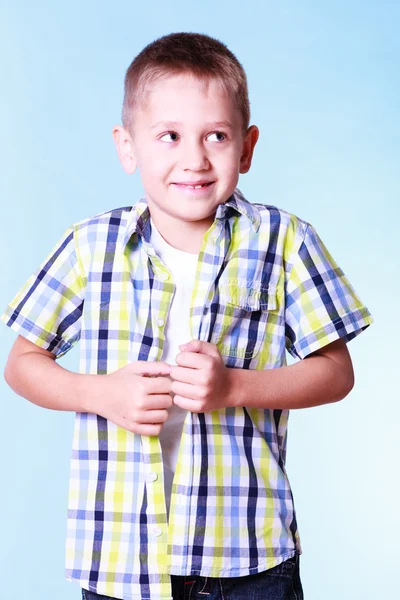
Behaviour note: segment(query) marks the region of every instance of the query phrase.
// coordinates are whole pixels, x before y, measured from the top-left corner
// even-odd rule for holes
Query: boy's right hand
[[[95,377],[96,386],[90,404],[89,411],[102,416],[129,431],[148,436],[159,436],[164,423],[168,418],[168,409],[173,403],[171,393],[172,380],[169,376],[172,366],[164,362],[155,362],[137,361],[107,375]]]

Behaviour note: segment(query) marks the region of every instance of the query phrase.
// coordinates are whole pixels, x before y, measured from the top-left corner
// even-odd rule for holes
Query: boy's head
[[[138,166],[154,222],[160,229],[172,229],[178,224],[189,223],[205,231],[212,222],[218,205],[225,202],[236,187],[239,174],[249,171],[253,150],[258,137],[258,130],[255,126],[249,127],[250,114],[246,76],[240,63],[224,44],[206,35],[189,33],[178,33],[165,36],[148,45],[133,61],[126,73],[124,102],[122,115],[123,127],[116,126],[113,132],[119,156],[125,170],[131,174]]]
[[[132,133],[136,107],[146,104],[146,88],[154,82],[163,77],[182,74],[188,74],[206,82],[212,79],[217,80],[234,101],[241,115],[243,132],[247,131],[250,119],[250,108],[246,75],[241,65],[235,56],[223,43],[206,35],[193,33],[175,33],[163,37],[146,46],[132,62],[126,73],[125,80],[125,89],[122,116],[123,126]]]

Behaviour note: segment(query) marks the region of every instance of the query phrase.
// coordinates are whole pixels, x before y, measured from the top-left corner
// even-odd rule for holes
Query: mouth
[[[173,182],[173,185],[177,186],[181,188],[189,189],[198,190],[209,187],[215,182],[212,181],[200,181],[196,182]]]

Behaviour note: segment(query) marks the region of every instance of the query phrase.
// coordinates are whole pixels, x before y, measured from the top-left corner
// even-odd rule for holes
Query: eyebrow
[[[152,126],[151,129],[154,129],[162,126],[166,128],[175,128],[183,125],[183,123],[174,121],[159,121]],[[208,128],[218,127],[225,128],[233,128],[233,126],[230,122],[226,121],[217,121],[213,122],[207,122],[203,125]]]

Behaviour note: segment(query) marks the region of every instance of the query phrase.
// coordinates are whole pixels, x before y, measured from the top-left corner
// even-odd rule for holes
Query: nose
[[[191,140],[182,145],[181,167],[186,171],[199,171],[208,170],[210,166],[209,160],[207,156],[206,150],[203,145],[200,141]]]

